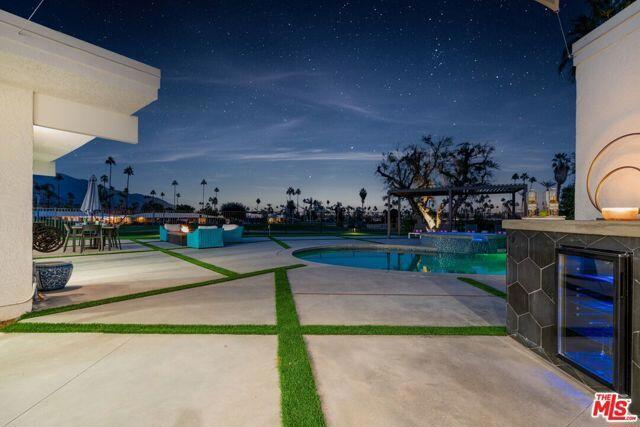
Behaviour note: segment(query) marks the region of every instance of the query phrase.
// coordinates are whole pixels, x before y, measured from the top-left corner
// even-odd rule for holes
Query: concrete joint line
[[[7,427],[8,426],[31,410],[50,397],[72,382],[84,373],[99,363],[119,349],[135,337],[131,336],[123,342],[104,355],[94,362],[79,372],[71,378],[52,391],[19,414],[12,419],[7,422],[3,427]]]

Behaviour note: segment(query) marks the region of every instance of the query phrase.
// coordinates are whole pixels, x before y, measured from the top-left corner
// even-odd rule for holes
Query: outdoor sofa
[[[222,226],[223,232],[223,239],[225,243],[241,242],[244,228],[245,227],[233,224],[226,224]]]
[[[191,248],[201,249],[203,248],[222,247],[224,246],[223,235],[223,229],[213,226],[200,226],[194,231],[187,233],[187,246]]]
[[[186,244],[188,247],[202,249],[202,248],[223,247],[225,243],[241,242],[244,227],[238,225],[226,224],[221,228],[214,226],[199,226],[196,230],[186,233]],[[170,233],[181,233],[181,226],[178,224],[166,224],[160,227],[159,232],[161,241],[168,241],[168,237]]]

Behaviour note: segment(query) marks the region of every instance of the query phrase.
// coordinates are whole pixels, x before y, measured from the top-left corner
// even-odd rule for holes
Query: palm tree
[[[163,192],[161,192],[160,195],[161,200],[164,202],[165,193]]]
[[[363,188],[359,191],[359,195],[361,199],[361,205],[363,210],[364,210],[364,206],[365,200],[368,194],[366,189],[364,188]]]
[[[109,167],[109,183],[111,186],[112,182],[111,180],[112,174],[112,166],[116,165],[116,162],[113,157],[109,156],[106,160],[105,162]]]
[[[292,195],[296,194],[295,193],[295,189],[294,191],[293,187],[288,187],[286,191],[286,193],[288,200],[291,200]]]
[[[179,204],[179,200],[181,196],[181,195],[182,194],[178,193],[175,195],[176,199],[176,204],[177,202],[176,207],[177,207],[178,202]]]
[[[152,202],[155,198],[156,193],[157,194],[155,190],[156,189],[152,189],[150,192],[150,195],[152,199]]]
[[[60,183],[64,178],[62,174],[56,173],[54,180],[55,179],[57,183],[57,204],[59,208],[60,206],[61,199],[60,196]]]
[[[218,194],[220,191],[221,190],[217,187],[215,187],[214,190],[214,192],[216,200],[218,199]]]
[[[128,209],[128,197],[130,192],[129,190],[130,176],[134,175],[134,171],[131,165],[130,165],[125,168],[123,172],[127,177],[127,181],[125,191],[126,189],[126,194],[125,209]]]
[[[171,184],[173,186],[174,190],[174,210],[177,205],[176,194],[176,187],[179,185],[177,181],[175,180],[173,180]]]
[[[555,184],[555,182],[550,180],[548,181],[543,181],[539,183],[544,187],[546,191],[549,191]]]
[[[44,190],[46,201],[47,199],[47,207],[50,208],[51,206],[51,199],[54,194],[54,193],[50,184],[45,184],[41,187],[43,192]]]
[[[522,199],[523,213],[526,214],[527,198],[528,189],[527,182],[529,181],[530,177],[528,173],[524,172],[518,176],[519,179],[525,187],[523,192],[522,195]],[[518,174],[514,174],[515,175],[511,177],[513,178]]]
[[[520,178],[520,176],[516,173],[514,173],[511,178],[514,183],[515,184]]]
[[[257,211],[259,211],[259,207],[261,202],[260,198],[257,198],[256,201],[257,207]]]
[[[299,215],[299,196],[301,195],[301,191],[298,187],[295,191],[296,199],[296,211]]]
[[[218,199],[217,197],[213,197],[213,199],[211,199],[211,202],[214,207],[214,210],[217,210]]]
[[[565,183],[569,175],[573,169],[573,163],[570,155],[566,153],[556,153],[552,161],[552,165],[554,176],[557,186],[557,193],[558,201],[560,198],[562,185]]]
[[[102,184],[98,186],[102,193],[102,196],[100,196],[104,198],[105,205],[106,204],[108,199],[109,199],[107,189],[107,184],[109,179],[107,175],[103,174],[101,176],[99,180]]]
[[[109,167],[109,197],[108,195],[109,203],[109,209],[111,209],[111,201],[113,194],[112,195],[113,190],[112,179],[111,181],[112,173],[112,167],[117,164],[113,157],[109,156],[108,156],[105,162]]]
[[[207,181],[203,178],[200,184],[202,187],[202,209],[204,209],[205,201],[205,186],[208,185]]]

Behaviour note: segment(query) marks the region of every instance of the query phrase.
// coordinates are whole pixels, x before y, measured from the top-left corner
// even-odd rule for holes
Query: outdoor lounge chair
[[[242,242],[242,236],[244,228],[245,227],[233,224],[226,224],[222,226],[223,234],[223,239],[225,243]]]
[[[168,239],[168,233],[171,232],[180,232],[180,224],[163,224],[165,225],[159,227],[159,230],[160,240],[166,242]]]
[[[220,247],[224,247],[223,234],[223,229],[213,226],[200,226],[195,230],[187,234],[187,247],[200,249],[205,248]]]

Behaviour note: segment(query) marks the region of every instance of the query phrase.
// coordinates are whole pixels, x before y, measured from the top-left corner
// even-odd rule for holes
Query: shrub
[[[224,217],[230,220],[243,221],[247,218],[246,217],[247,207],[243,204],[239,202],[226,202],[221,207],[221,212]]]

